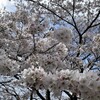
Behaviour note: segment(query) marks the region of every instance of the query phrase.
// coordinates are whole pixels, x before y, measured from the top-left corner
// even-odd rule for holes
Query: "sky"
[[[11,11],[11,12],[15,11],[15,9],[14,2],[10,2],[9,0],[0,0],[0,10],[2,10],[5,6],[7,11]]]

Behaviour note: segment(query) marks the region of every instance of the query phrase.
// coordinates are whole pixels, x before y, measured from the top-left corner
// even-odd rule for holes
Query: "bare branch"
[[[33,90],[34,92],[33,88],[30,95],[30,100],[33,100]]]
[[[84,60],[90,56],[91,54],[89,52],[89,54],[82,58],[82,60]]]
[[[51,100],[50,96],[50,92],[47,88],[46,95],[46,100]]]
[[[57,43],[55,44],[46,50],[47,51],[39,52],[40,53],[46,53],[53,48],[59,44],[60,43]]]
[[[10,83],[13,79],[9,79],[11,80],[5,81],[0,82],[0,84]]]
[[[57,4],[57,5],[67,12],[70,16],[72,18],[74,25],[73,26],[76,30],[79,36],[79,42],[81,45],[82,41],[82,36],[77,26],[74,16],[75,4],[75,0],[73,0],[73,4],[74,2],[73,7],[74,11],[73,9],[73,14],[71,16],[71,13],[61,5],[59,4]]]
[[[75,6],[75,2],[77,1],[73,0],[73,16],[74,18]]]
[[[17,99],[15,100],[20,100],[20,98],[18,94],[16,92],[14,88],[15,87],[13,87],[9,85],[10,88],[13,88],[11,89],[10,89],[3,83],[0,84],[5,88],[5,90],[6,92],[11,95],[15,97]],[[13,91],[13,92],[12,93],[12,91]]]
[[[46,100],[37,89],[36,91],[37,95],[42,99],[40,100]]]
[[[92,25],[91,28],[96,26],[100,25],[100,23],[99,23]]]
[[[65,90],[62,92],[65,92],[70,98],[71,99],[72,99],[72,95],[67,91]]]
[[[74,25],[60,16],[53,11],[54,10],[49,9],[49,7],[47,7],[43,4],[40,3],[33,0],[27,0],[37,4],[42,7],[44,8],[59,18],[71,25],[74,26]]]
[[[83,31],[82,35],[87,31],[95,25],[92,24],[96,21],[100,14],[100,10],[99,10],[96,16],[87,28]]]
[[[88,67],[87,68],[89,68],[90,71],[93,68],[95,62],[100,61],[100,56],[97,57],[91,61],[88,65]],[[89,68],[89,66],[91,67]],[[90,65],[91,65],[91,66]]]
[[[60,7],[67,12],[70,16],[72,16],[70,12],[69,13],[68,9],[64,8],[62,5],[58,4],[56,5]]]

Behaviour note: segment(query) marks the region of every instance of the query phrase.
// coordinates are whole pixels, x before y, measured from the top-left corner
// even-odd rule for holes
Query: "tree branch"
[[[60,7],[67,12],[70,16],[72,16],[70,12],[65,8],[61,5],[59,4],[56,5]]]
[[[71,99],[72,99],[72,95],[67,91],[65,90],[62,92],[65,92],[70,98]]]
[[[90,56],[91,54],[89,52],[89,54],[82,58],[82,60],[84,60]]]
[[[100,23],[99,23],[92,25],[91,28],[96,26],[100,25]]]
[[[44,8],[56,16],[69,24],[75,28],[78,33],[79,37],[79,44],[83,43],[82,42],[82,36],[86,31],[89,31],[87,30],[95,26],[100,25],[98,24],[93,25],[93,24],[97,19],[99,17],[100,11],[99,9],[98,13],[94,19],[90,24],[83,32],[81,35],[81,33],[78,28],[74,18],[75,6],[75,0],[73,0],[73,15],[70,14],[68,10],[67,10],[63,7],[61,5],[57,4],[59,6],[64,10],[66,10],[67,13],[71,16],[74,23],[73,25],[71,22],[70,22],[66,20],[59,15],[54,12],[53,10],[49,9],[49,7],[45,6],[46,5],[39,3],[41,2],[37,2],[33,0],[28,0],[26,1],[30,1],[34,3],[35,3]]]
[[[73,15],[71,15],[71,13],[61,5],[59,4],[57,4],[57,5],[67,12],[71,17],[73,21],[74,25],[73,26],[76,30],[79,36],[79,42],[81,45],[82,41],[82,36],[77,26],[74,16],[75,4],[75,0],[73,0],[74,3],[73,6],[74,11],[73,9]]]
[[[30,2],[36,3],[40,6],[44,8],[59,18],[71,25],[74,26],[74,25],[60,16],[50,9],[43,4],[40,3],[33,0],[26,0],[28,1],[32,1]]]
[[[5,81],[0,82],[0,84],[10,83],[13,79],[9,79],[11,80]]]
[[[91,64],[91,67],[88,69],[91,70],[92,69],[95,62],[99,60],[100,62],[100,56],[99,56],[96,58],[88,64],[88,68]]]
[[[6,88],[8,87],[3,83],[0,84],[5,88],[5,90],[6,92],[12,96],[13,96],[17,99],[15,100],[20,100],[20,98],[18,94],[16,92],[14,88],[15,87],[9,86],[9,87],[13,89]]]
[[[47,89],[46,94],[46,100],[51,100],[50,96],[50,92],[49,89]]]
[[[43,100],[46,100],[37,89],[36,91],[37,95]]]
[[[30,100],[33,100],[33,90],[34,92],[33,88],[30,95]]]
[[[100,10],[99,10],[96,16],[87,28],[83,31],[82,35],[87,31],[89,31],[87,30],[91,28],[95,26],[92,24],[96,21],[100,14]]]
[[[77,1],[73,0],[73,16],[74,18],[75,6],[75,2]]]

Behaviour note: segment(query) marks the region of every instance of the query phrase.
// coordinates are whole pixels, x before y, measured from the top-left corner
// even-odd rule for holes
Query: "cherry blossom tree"
[[[0,54],[0,79],[1,77],[0,84],[0,100],[10,100],[8,99],[15,100],[39,100],[37,99],[46,100],[66,100],[64,99],[73,100],[100,100],[100,32],[99,34],[100,28],[100,9],[98,5],[100,4],[99,0],[94,0],[90,1],[80,0],[48,0],[48,2],[44,0],[28,0],[26,1],[18,0],[15,2],[16,10],[15,12],[8,12],[5,10],[2,12],[0,12]],[[63,99],[63,93],[65,94]],[[65,97],[66,94],[69,97]]]

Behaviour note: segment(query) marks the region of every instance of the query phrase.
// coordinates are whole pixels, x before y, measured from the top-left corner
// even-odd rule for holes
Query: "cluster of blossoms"
[[[48,24],[45,20],[44,22],[40,24],[41,23],[32,23],[29,27],[29,33],[34,34],[36,34],[38,32],[43,32],[46,28],[48,25]]]
[[[68,53],[68,50],[65,44],[64,44],[60,42],[59,44],[57,40],[53,39],[50,37],[47,38],[45,38],[39,39],[36,45],[36,48],[37,52],[40,52],[40,55],[39,53],[36,55],[39,63],[41,67],[42,66],[44,69],[44,70],[48,71],[52,71],[61,69],[66,68],[65,63],[64,61],[63,61],[65,57]]]
[[[100,44],[100,34],[96,34],[98,35],[94,36],[93,40],[95,41],[93,42]]]
[[[71,30],[64,27],[62,27],[54,31],[54,38],[58,40],[60,42],[64,43],[66,45],[70,43],[72,39],[72,34]]]
[[[3,23],[0,23],[0,73],[5,75],[13,75],[13,77],[16,73],[21,74],[21,76],[22,82],[26,83],[27,86],[31,88],[33,87],[37,89],[38,90],[45,90],[49,89],[55,96],[60,96],[62,91],[64,90],[68,90],[72,93],[76,93],[79,97],[84,99],[87,100],[99,100],[100,98],[99,94],[100,92],[100,79],[98,75],[95,72],[89,71],[86,68],[84,62],[81,58],[81,54],[86,55],[84,54],[92,51],[97,52],[98,49],[98,51],[97,55],[99,55],[100,53],[100,36],[98,33],[93,39],[93,45],[88,44],[86,45],[84,44],[78,48],[80,52],[76,52],[79,51],[73,47],[76,47],[77,49],[77,45],[71,46],[75,49],[70,48],[70,44],[72,41],[72,34],[71,30],[64,27],[59,28],[52,31],[47,32],[47,30],[45,30],[48,26],[46,21],[41,21],[40,19],[40,15],[34,15],[33,13],[32,17],[28,12],[21,9],[21,10],[16,11],[16,13],[9,15],[8,19],[6,18],[5,18]],[[81,69],[79,68],[84,68],[84,72],[80,73],[78,69]],[[77,56],[71,52],[80,53],[80,55],[76,57]],[[90,39],[86,37],[88,36],[84,37],[84,41],[86,41]],[[43,34],[40,36],[38,35]],[[89,50],[88,45],[90,48]]]
[[[0,49],[0,74],[7,75],[12,75],[18,70],[19,66],[16,61],[12,60],[7,57],[6,52],[2,49]]]
[[[64,35],[61,35],[61,39],[59,34],[56,34],[56,31],[55,31],[48,34],[50,35],[45,38],[41,38],[41,39],[37,41],[36,48],[38,52],[39,53],[41,54],[36,54],[38,60],[38,64],[42,67],[37,68],[33,66],[31,67],[33,68],[25,69],[22,73],[23,78],[26,83],[27,86],[32,87],[36,87],[36,89],[43,89],[47,90],[48,89],[53,92],[55,96],[59,96],[61,93],[61,91],[66,90],[64,89],[71,91],[73,94],[74,92],[82,98],[86,100],[95,100],[93,99],[99,100],[100,96],[99,97],[100,87],[100,83],[99,85],[100,80],[99,76],[95,73],[87,70],[84,70],[84,73],[79,73],[79,71],[77,70],[68,70],[67,68],[71,67],[70,64],[67,63],[67,66],[66,64],[63,60],[68,54],[68,48],[66,47],[67,41],[64,40],[66,40]],[[79,66],[83,67],[83,62],[78,57],[76,58],[76,57],[69,60],[71,61],[72,59],[72,65],[76,67],[80,67]],[[63,34],[63,33],[67,35],[68,34],[64,31],[66,30],[67,32],[67,29],[64,29],[60,32]],[[69,41],[71,41],[71,36],[69,32],[68,35]],[[56,45],[51,49],[49,48],[52,47],[52,45]],[[57,44],[57,45],[54,44],[58,43]],[[58,40],[53,40],[56,39]],[[59,40],[59,44],[58,42]]]
[[[98,35],[94,36],[93,40],[94,42],[94,47],[91,49],[97,54],[95,55],[99,55],[100,53],[100,34],[96,34]]]
[[[51,38],[38,38],[40,39],[36,41],[36,50],[39,52],[45,52],[45,51],[49,49],[47,48],[49,48],[56,44],[57,42],[57,41]],[[51,48],[51,50],[52,50],[52,49]]]
[[[54,56],[49,54],[41,55],[42,54],[38,55],[38,60],[40,64],[44,69],[44,70],[49,71],[53,71],[61,69],[66,68],[65,63],[64,65],[63,61],[60,61],[62,60],[58,57],[60,56]],[[62,66],[62,67],[61,68],[61,66]]]
[[[55,96],[59,96],[61,93],[61,91],[66,90],[64,89],[69,90],[72,92],[74,92],[81,96],[83,99],[88,100],[99,100],[100,98],[99,91],[100,93],[100,79],[98,75],[95,73],[91,71],[89,73],[88,70],[85,70],[84,73],[79,73],[79,71],[78,70],[72,71],[74,70],[67,70],[69,69],[65,70],[57,71],[54,73],[49,73],[51,72],[47,73],[48,72],[44,71],[44,69],[40,67],[35,69],[33,65],[32,68],[30,68],[26,70],[26,69],[22,72],[23,78],[26,83],[29,87],[36,87],[36,89],[48,89],[53,92]]]

